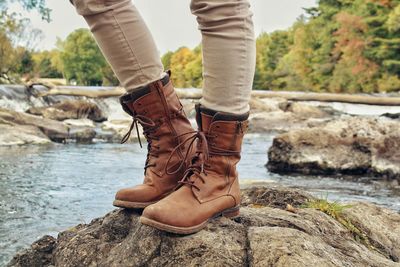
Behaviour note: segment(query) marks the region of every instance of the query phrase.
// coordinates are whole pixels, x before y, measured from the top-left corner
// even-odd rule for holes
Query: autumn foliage
[[[299,17],[292,27],[286,30],[260,34],[257,39],[257,55],[256,72],[253,87],[257,89],[342,92],[351,93],[362,92],[366,93],[400,91],[400,1],[396,0],[319,0],[317,7],[305,9],[306,14]],[[170,52],[163,56],[166,67],[174,69],[181,73],[174,79],[178,87],[201,87],[201,56],[198,47],[193,50],[186,48],[181,48],[174,52]]]

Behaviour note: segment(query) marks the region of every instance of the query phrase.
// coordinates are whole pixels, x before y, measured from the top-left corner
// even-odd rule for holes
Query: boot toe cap
[[[133,187],[120,189],[115,196],[115,200],[125,201],[132,202],[148,202],[157,200],[157,197],[160,196],[160,193],[152,187],[144,185],[141,185]]]
[[[173,204],[164,199],[156,203],[148,206],[147,206],[142,213],[142,217],[149,219],[165,226],[178,227],[189,227],[196,224],[193,220],[193,213],[188,210],[187,208],[183,207],[176,203]]]
[[[153,220],[158,221],[162,221],[162,215],[164,211],[163,208],[158,205],[154,204],[145,208],[142,214],[143,217]]]

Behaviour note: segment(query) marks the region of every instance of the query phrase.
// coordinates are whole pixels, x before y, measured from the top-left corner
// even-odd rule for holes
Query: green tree
[[[400,5],[397,6],[397,7],[393,9],[393,10],[389,15],[387,22],[387,26],[390,33],[398,33],[400,30]]]
[[[286,31],[276,31],[270,34],[263,33],[257,38],[256,45],[257,49],[256,58],[256,69],[253,87],[257,89],[270,89],[274,87],[273,84],[282,73],[277,72],[277,69],[282,58],[289,52],[289,48],[292,42],[290,32]]]
[[[32,56],[32,52],[29,51],[24,49],[25,48],[20,47],[21,50],[22,48],[22,52],[20,52],[22,56],[21,55],[21,60],[18,70],[17,68],[18,73],[25,74],[29,74],[33,72],[34,68],[34,61]]]
[[[85,29],[78,29],[68,35],[65,41],[59,43],[59,47],[61,50],[61,58],[63,65],[65,78],[69,81],[75,81],[77,84],[94,86],[97,85],[102,85],[103,81],[103,76],[107,63],[102,54],[89,30]]]
[[[195,55],[194,54],[189,48],[185,47],[180,47],[171,57],[170,62],[171,70],[173,74],[172,76],[172,80],[175,86],[179,87],[183,87],[183,88],[192,86],[191,85],[192,81],[186,79],[185,70],[188,64],[189,63],[195,59]]]
[[[1,82],[10,82],[12,83],[19,82],[21,74],[26,74],[31,72],[33,67],[32,63],[31,54],[36,45],[42,36],[41,30],[33,29],[32,28],[28,19],[21,19],[17,14],[8,14],[4,11],[0,13],[0,78]]]
[[[171,59],[174,53],[171,51],[169,51],[163,55],[161,59],[162,63],[163,63],[164,69],[168,70],[169,69],[171,68]]]
[[[198,88],[202,87],[203,83],[202,75],[203,71],[202,56],[202,49],[201,44],[193,49],[193,57],[191,61],[186,64],[184,72],[185,76],[185,81],[191,81],[187,83],[190,87]]]
[[[185,88],[193,87],[197,88],[202,87],[202,50],[201,45],[199,45],[193,49],[190,49],[186,47],[182,47],[174,52],[168,52],[162,56],[162,61],[166,69],[170,69],[173,73],[172,78],[175,86]]]
[[[36,76],[44,78],[63,78],[63,66],[60,57],[60,52],[56,49],[49,51],[45,51],[37,52],[33,54],[34,68],[34,72]]]

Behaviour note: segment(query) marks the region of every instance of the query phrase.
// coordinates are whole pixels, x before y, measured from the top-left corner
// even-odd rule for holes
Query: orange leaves
[[[375,3],[382,6],[387,7],[392,7],[393,5],[392,0],[369,0],[370,2]]]
[[[339,64],[341,63],[351,68],[351,73],[354,75],[362,74],[370,78],[375,74],[379,67],[373,62],[364,57],[364,52],[369,42],[368,38],[365,33],[368,29],[368,25],[364,22],[362,17],[342,11],[336,15],[335,19],[336,19],[340,26],[334,34],[336,38],[336,44],[333,53],[340,57]]]

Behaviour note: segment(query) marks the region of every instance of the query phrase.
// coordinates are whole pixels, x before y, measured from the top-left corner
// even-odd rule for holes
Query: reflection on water
[[[101,216],[113,209],[111,205],[115,191],[119,188],[140,183],[142,180],[143,166],[146,150],[141,148],[136,144],[99,144],[92,145],[60,145],[15,147],[11,148],[0,147],[0,266],[9,260],[16,251],[25,247],[35,240],[45,234],[53,234],[79,223],[86,223],[96,217]],[[285,176],[269,173],[264,166],[267,160],[267,150],[271,143],[273,136],[265,135],[248,135],[244,142],[242,160],[239,166],[241,180],[262,180],[268,182],[277,182],[285,185],[303,188],[318,196],[328,195],[328,199],[345,201],[360,200],[366,200],[400,210],[400,197],[388,189],[379,187],[381,184],[350,181],[326,177]]]

